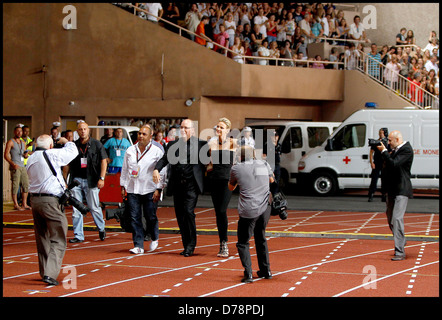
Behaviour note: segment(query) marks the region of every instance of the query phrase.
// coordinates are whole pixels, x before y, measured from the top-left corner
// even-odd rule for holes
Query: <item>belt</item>
[[[30,196],[33,197],[52,197],[59,198],[58,196],[50,194],[44,193],[31,193]]]

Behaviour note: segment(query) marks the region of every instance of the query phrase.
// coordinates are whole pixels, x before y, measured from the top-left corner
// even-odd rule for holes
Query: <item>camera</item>
[[[72,193],[71,189],[79,185],[80,184],[79,182],[74,180],[71,183],[60,198],[59,201],[60,204],[63,205],[69,204],[76,208],[83,215],[85,215],[91,210],[86,206],[80,201],[75,198]]]
[[[376,139],[370,139],[369,137],[368,141],[368,145],[371,147],[375,146],[379,146],[381,145],[381,141]]]
[[[272,205],[271,210],[271,215],[274,216],[279,215],[280,219],[283,220],[287,219],[287,211],[286,213],[288,203],[286,199],[282,193],[278,192],[273,197]]]
[[[127,200],[128,199],[124,198],[122,203],[117,203],[118,207],[119,208],[105,209],[106,219],[107,220],[116,219],[118,223],[119,222],[122,229],[127,232],[132,232],[131,219],[131,218],[126,205]]]

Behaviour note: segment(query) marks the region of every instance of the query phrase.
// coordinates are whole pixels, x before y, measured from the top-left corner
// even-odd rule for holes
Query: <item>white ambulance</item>
[[[414,189],[439,189],[439,110],[381,109],[364,109],[355,112],[347,118],[323,144],[306,154],[299,162],[299,176],[303,183],[312,187],[316,194],[326,196],[334,194],[338,189],[353,188],[368,188],[371,181],[371,167],[369,161],[370,148],[367,143],[369,138],[379,139],[378,131],[382,128],[388,128],[389,132],[399,130],[402,134],[405,141],[409,141],[414,150],[414,158],[411,170],[411,181]],[[377,185],[380,187],[380,178]]]
[[[260,137],[266,138],[266,130],[274,130],[278,132],[279,136],[279,142],[281,145],[281,172],[280,185],[283,187],[289,183],[297,183],[298,163],[302,156],[317,146],[321,145],[341,123],[339,122],[310,122],[298,121],[276,120],[264,120],[246,124],[252,129],[254,138],[258,138],[256,134],[256,129],[262,129],[264,133]],[[259,157],[264,144],[257,141],[255,146],[257,155]]]

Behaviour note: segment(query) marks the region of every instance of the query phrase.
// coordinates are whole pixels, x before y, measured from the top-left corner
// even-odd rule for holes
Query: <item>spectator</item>
[[[363,40],[367,41],[366,32],[365,33],[365,28],[361,22],[360,21],[360,16],[356,15],[354,18],[354,22],[350,27],[349,35],[351,39],[358,40]]]
[[[263,40],[261,45],[260,45],[258,50],[257,52],[259,57],[265,58],[270,56],[270,52],[268,48],[268,42],[267,38]],[[259,59],[258,62],[259,65],[268,65],[268,59]]]
[[[263,37],[267,37],[266,23],[268,19],[264,14],[264,11],[261,7],[258,11],[258,15],[254,17],[253,21],[254,23],[254,25],[258,25],[259,27],[259,31],[262,35]]]
[[[53,140],[53,145],[55,146],[57,142],[58,137],[59,139],[59,134],[58,127],[54,126],[51,129],[51,136]]]
[[[311,31],[317,39],[316,42],[320,42],[318,38],[323,36],[324,32],[324,30],[322,26],[321,19],[317,14],[316,16],[314,16],[313,22],[311,27]]]
[[[235,37],[239,37],[242,43],[243,40],[244,42],[244,26],[239,24],[238,24],[236,28],[236,30],[234,36]]]
[[[338,10],[335,18],[335,24],[337,29],[338,27],[342,25],[341,24],[342,20],[345,20],[344,15],[344,11],[342,10]]]
[[[298,4],[293,14],[293,19],[295,20],[296,24],[299,24],[302,19],[303,21],[302,9],[302,5],[300,4]]]
[[[110,160],[109,159],[108,173],[112,174],[121,172],[122,167],[125,153],[127,149],[131,146],[130,142],[125,138],[123,138],[123,129],[118,127],[115,131],[115,137],[109,139],[105,142],[104,147],[105,148]]]
[[[15,210],[18,210],[22,211],[27,209],[31,209],[27,204],[28,191],[29,187],[29,182],[27,172],[23,160],[28,157],[28,153],[25,142],[21,140],[22,135],[23,131],[21,126],[16,126],[14,130],[14,137],[7,142],[5,147],[4,158],[9,164],[9,169],[11,173],[12,189],[12,198]],[[21,186],[23,188],[22,199],[22,203],[23,207],[19,206],[18,201],[17,195]]]
[[[230,48],[236,53],[232,53],[232,56],[233,60],[239,63],[243,64],[244,62],[243,58],[245,51],[244,52],[244,47],[242,46],[240,37],[236,36],[238,37],[235,37],[234,45]]]
[[[252,39],[251,37],[252,50],[253,52],[257,52],[264,39],[264,36],[260,33],[260,29],[259,25],[254,25],[254,29],[251,35]]]
[[[158,142],[158,143],[164,147],[166,146],[166,142],[164,138],[164,135],[162,131],[158,131],[155,135],[154,141]]]
[[[425,90],[434,95],[436,94],[435,86],[436,84],[436,74],[435,69],[431,69],[428,74],[425,80]]]
[[[280,51],[278,47],[278,45],[276,41],[272,41],[269,46],[269,51],[270,53],[269,58],[279,58],[280,56]],[[277,65],[277,64],[276,60],[269,60],[269,65]]]
[[[286,36],[286,40],[290,40],[288,41],[293,42],[293,36],[295,33],[295,29],[297,28],[297,24],[294,18],[293,19],[293,14],[292,12],[288,12],[287,15],[287,17],[285,25]]]
[[[147,11],[153,15],[148,14],[147,16],[147,20],[154,23],[158,24],[159,18],[161,18],[163,14],[163,9],[161,3],[145,3],[145,6]]]
[[[305,43],[307,44],[312,43],[315,41],[315,35],[314,35],[310,26],[310,21],[311,23],[312,18],[311,14],[307,13],[308,14],[305,14],[304,18],[299,24],[300,29],[301,27],[301,32],[305,39]]]
[[[266,25],[267,38],[270,44],[274,41],[278,40],[277,39],[277,25],[276,20],[275,22],[276,16],[273,14],[271,14],[269,18],[266,22],[265,27]]]
[[[250,41],[247,37],[244,42],[244,55],[250,57],[253,55],[250,43]],[[253,59],[249,58],[246,58],[246,63],[249,64],[253,64]]]
[[[404,52],[399,60],[399,64],[401,65],[400,75],[401,75],[406,78],[408,77],[410,70],[412,70],[412,67],[410,61],[409,63],[409,58],[407,53]]]
[[[382,63],[381,58],[381,56],[379,52],[377,52],[377,46],[375,43],[371,44],[371,51],[367,54],[368,58],[367,65],[367,70],[368,74],[375,78],[375,79],[380,80],[380,64]]]
[[[178,26],[178,20],[180,16],[180,12],[178,6],[174,3],[168,3],[168,5],[164,13],[164,18],[172,23],[173,23]],[[169,24],[165,23],[165,28],[169,30],[174,32],[178,32],[178,28],[175,27]]]
[[[240,22],[239,24],[244,26],[244,30],[246,24],[251,25],[252,17],[253,17],[251,13],[251,12],[246,4],[242,4],[240,7],[239,14],[239,18]]]
[[[225,27],[223,24],[219,26],[220,31],[217,35],[215,41],[215,42],[221,46],[226,47],[228,46],[229,40],[229,34],[225,31]],[[216,51],[218,51],[222,53],[224,53],[224,49],[221,48]]]
[[[383,45],[383,46],[380,52],[382,64],[386,65],[387,64],[389,59],[389,55],[388,53],[389,49],[387,45]]]
[[[192,32],[195,32],[198,25],[202,16],[201,13],[198,12],[198,8],[196,4],[194,4],[196,3],[192,4],[190,10],[186,13],[185,20],[185,24],[188,30]],[[190,38],[193,42],[195,37],[193,34],[189,34]]]
[[[350,43],[349,45],[349,49],[345,51],[345,56],[347,68],[347,70],[356,70],[360,56],[359,52],[356,50],[355,49],[355,45],[354,43]]]
[[[328,38],[330,36],[330,32],[329,23],[325,13],[325,9],[321,8],[317,10],[317,16],[319,17],[319,21],[321,25],[323,31],[322,35]]]
[[[234,42],[235,33],[236,29],[236,24],[234,20],[233,21],[233,17],[232,13],[228,13],[226,16],[226,18],[223,23],[225,27],[225,31],[228,33],[229,37],[229,42],[228,46],[229,48],[233,46]]]
[[[406,28],[401,28],[400,31],[401,32],[396,35],[396,45],[406,45],[408,43],[405,35],[407,31]]]
[[[416,43],[416,38],[415,40],[413,29],[412,31],[411,29],[407,31],[406,42],[406,44],[411,45],[415,45]]]
[[[320,55],[316,55],[314,61],[316,61],[312,64],[312,68],[319,69],[323,69],[325,68],[323,63],[319,62],[322,60]]]
[[[436,55],[432,55],[430,59],[426,62],[425,67],[426,71],[428,71],[428,72],[433,69],[434,69],[436,74],[438,73],[439,69],[437,61],[437,57]]]
[[[244,127],[242,131],[242,137],[240,138],[239,145],[242,146],[250,146],[253,148],[255,148],[255,141],[252,135],[252,129],[249,127]]]
[[[411,101],[416,103],[421,106],[423,106],[423,93],[422,89],[424,88],[425,84],[426,83],[421,83],[422,78],[422,74],[418,72],[416,72],[415,74],[414,72],[413,80],[410,84],[408,92],[408,97]]]
[[[345,40],[349,38],[348,32],[350,31],[350,28],[349,28],[345,19],[341,19],[339,22],[339,23],[336,30],[337,30],[337,36],[340,40],[341,39]],[[338,44],[341,45],[345,45],[346,42],[340,41],[338,41]]]
[[[242,38],[244,41],[248,39],[249,39],[249,43],[251,42],[252,38],[252,29],[250,24],[248,23],[244,24],[243,27]]]
[[[438,48],[438,44],[437,43],[438,41],[436,37],[432,37],[429,42],[423,50],[424,52],[428,50],[431,54],[432,53],[434,48]]]
[[[283,61],[282,60],[281,65],[285,66],[294,67],[293,54],[291,48],[291,44],[289,40],[287,40],[283,43],[285,44],[283,48],[281,49],[280,54],[281,58],[290,59],[292,60],[290,61]]]
[[[200,22],[197,27],[197,28],[195,32],[196,34],[202,37],[203,38],[197,37],[195,37],[195,42],[201,45],[206,46],[207,42],[207,40],[212,40],[206,36],[205,31],[205,25],[209,24],[210,18],[209,16],[203,16]]]
[[[334,46],[331,50],[329,58],[330,63],[331,62],[338,62],[338,53],[336,48]],[[337,64],[332,64],[332,68],[334,69],[338,69],[339,65]]]
[[[384,76],[386,83],[387,86],[394,90],[398,90],[398,81],[399,71],[401,70],[401,66],[398,62],[397,56],[393,54],[391,61],[387,63],[386,67],[384,71]]]

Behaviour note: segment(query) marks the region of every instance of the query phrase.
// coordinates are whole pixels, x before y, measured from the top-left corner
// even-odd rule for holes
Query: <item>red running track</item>
[[[216,232],[215,214],[213,208],[197,209],[197,229],[209,234],[199,234],[195,254],[187,258],[178,254],[183,250],[180,235],[172,232],[170,228],[177,228],[173,208],[159,208],[158,213],[161,231],[159,245],[156,251],[139,255],[130,254],[128,250],[133,247],[131,234],[115,231],[108,231],[105,241],[99,240],[97,231],[85,231],[86,238],[83,243],[75,244],[68,243],[62,271],[59,276],[60,286],[48,286],[39,278],[34,234],[31,228],[32,216],[31,211],[3,211],[3,297],[10,297],[289,297],[439,297],[439,214],[405,214],[406,235],[432,236],[433,241],[408,241],[406,246],[407,260],[394,262],[390,260],[393,254],[393,241],[357,238],[358,234],[390,234],[384,213],[360,212],[289,211],[289,218],[283,221],[276,217],[271,217],[267,231],[292,232],[332,233],[339,237],[286,237],[268,236],[268,243],[273,280],[260,279],[256,277],[257,263],[252,239],[251,250],[255,281],[250,284],[240,283],[243,271],[235,246],[236,236],[230,234],[228,244],[231,255],[227,258],[218,258],[219,241]],[[237,210],[228,209],[229,230],[235,231],[237,224]],[[107,227],[118,227],[118,222],[112,220],[106,222]],[[94,226],[90,214],[85,219],[85,225]],[[71,210],[67,209],[68,221],[72,223]],[[351,234],[354,238],[346,238],[341,233]],[[13,228],[7,222],[20,223]],[[69,229],[68,238],[73,237],[73,232]],[[145,249],[149,249],[149,242],[145,242]]]

